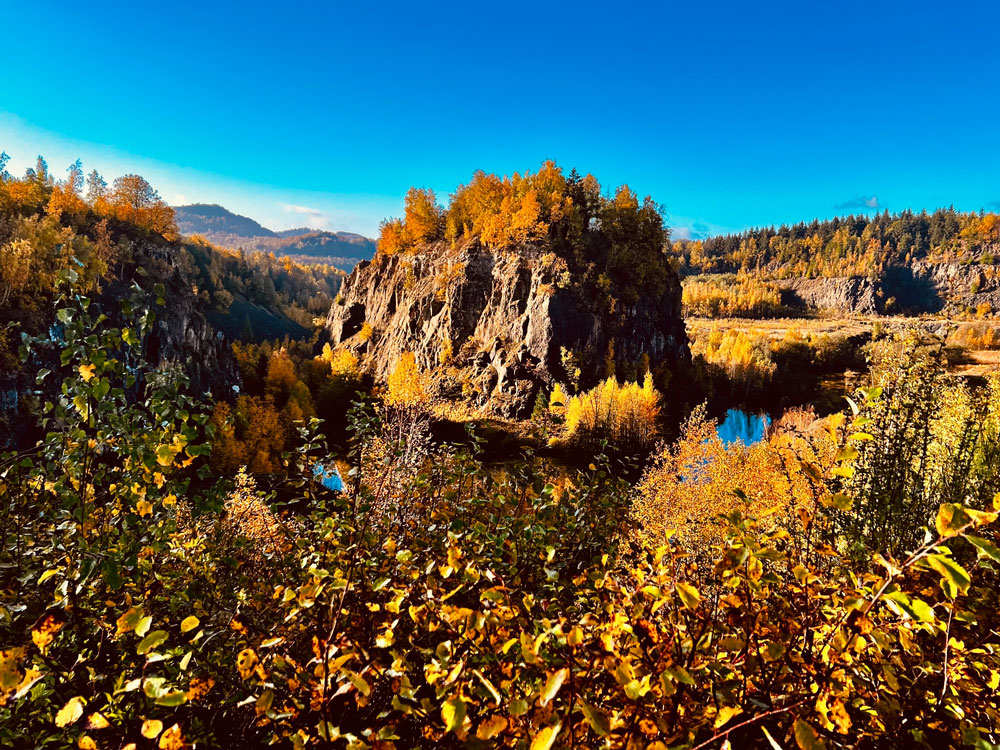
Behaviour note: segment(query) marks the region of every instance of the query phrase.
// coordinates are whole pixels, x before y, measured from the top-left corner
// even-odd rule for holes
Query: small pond
[[[771,423],[770,419],[766,414],[748,412],[741,409],[729,409],[726,413],[725,418],[718,425],[717,434],[724,443],[729,444],[740,442],[747,446],[757,443],[764,439],[767,430]]]

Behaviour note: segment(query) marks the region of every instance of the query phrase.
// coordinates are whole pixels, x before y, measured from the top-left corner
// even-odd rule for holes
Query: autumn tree
[[[437,202],[436,196],[433,190],[411,187],[405,198],[405,225],[406,235],[409,242],[416,245],[436,240],[441,236],[443,228],[443,213]]]
[[[381,222],[379,236],[376,242],[376,248],[379,253],[390,256],[398,254],[408,249],[409,245],[406,231],[402,220],[396,219],[388,219]]]
[[[115,217],[122,221],[126,221],[168,237],[176,236],[176,227],[173,211],[160,197],[158,193],[147,180],[136,174],[128,174],[114,180],[110,196],[110,208]]]
[[[408,408],[419,407],[427,403],[427,376],[418,368],[413,352],[404,352],[399,358],[395,367],[388,378],[385,401],[389,406]]]

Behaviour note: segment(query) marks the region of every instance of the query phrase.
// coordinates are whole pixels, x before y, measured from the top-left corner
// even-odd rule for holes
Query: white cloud
[[[879,209],[882,205],[879,201],[877,195],[866,196],[862,195],[847,201],[838,204],[834,207],[839,210],[852,209]]]
[[[280,203],[281,208],[287,213],[295,214],[301,216],[308,227],[316,229],[325,229],[329,228],[331,221],[329,215],[320,209],[308,206],[284,203]]]

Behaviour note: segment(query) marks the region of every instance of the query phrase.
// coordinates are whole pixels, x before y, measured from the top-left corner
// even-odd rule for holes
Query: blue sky
[[[463,3],[256,2],[84,3],[35,1],[6,4],[0,20],[5,61],[0,67],[0,143],[19,172],[41,152],[58,174],[77,157],[109,178],[130,170],[145,174],[169,202],[217,202],[275,228],[308,225],[373,234],[383,216],[399,213],[409,185],[433,187],[442,199],[477,168],[505,174],[535,168],[546,158],[597,176],[606,187],[624,183],[664,204],[677,234],[695,234],[883,208],[996,208],[1000,199],[1000,66],[995,39],[1000,3],[857,2]]]

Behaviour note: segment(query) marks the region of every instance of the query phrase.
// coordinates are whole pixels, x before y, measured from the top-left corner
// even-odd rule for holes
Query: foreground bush
[[[996,511],[945,502],[930,518],[926,539],[909,552],[857,561],[829,542],[840,514],[853,512],[849,494],[818,490],[793,514],[727,512],[722,534],[696,559],[668,533],[658,548],[626,544],[631,490],[599,468],[551,483],[535,460],[502,471],[486,468],[467,449],[428,448],[415,460],[407,412],[356,410],[352,417],[353,448],[346,493],[329,493],[311,480],[313,460],[329,463],[322,444],[309,434],[286,468],[308,516],[286,518],[241,475],[235,490],[211,487],[197,474],[208,417],[167,379],[140,373],[135,356],[148,313],[126,331],[89,318],[86,301],[62,301],[64,333],[48,344],[59,349],[60,393],[45,413],[47,436],[38,447],[3,459],[0,488],[3,558],[0,676],[0,742],[9,747],[202,747],[325,746],[355,748],[475,747],[552,748],[783,747],[993,747],[998,741],[997,547],[988,535]],[[854,470],[859,457],[847,449],[866,426],[859,414],[829,464],[802,459],[799,469],[817,487],[834,487]]]

